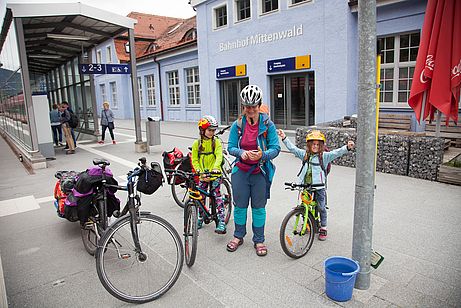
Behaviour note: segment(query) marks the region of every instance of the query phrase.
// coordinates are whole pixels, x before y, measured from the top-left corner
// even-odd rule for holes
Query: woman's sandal
[[[256,249],[256,254],[261,257],[267,255],[267,247],[266,245],[262,243],[257,243],[261,245],[254,244],[254,248]]]
[[[227,245],[227,251],[231,252],[235,252],[238,248],[239,246],[243,244],[244,240],[243,239],[239,239],[238,243],[233,240],[230,241]]]

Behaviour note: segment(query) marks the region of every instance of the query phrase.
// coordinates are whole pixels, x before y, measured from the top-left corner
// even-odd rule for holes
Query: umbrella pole
[[[427,95],[427,91],[424,91],[422,103],[422,108],[421,108],[419,124],[421,124],[421,122],[424,118],[424,113],[426,105]]]
[[[436,128],[435,137],[440,137],[441,123],[441,113],[438,109],[437,111],[436,120]]]

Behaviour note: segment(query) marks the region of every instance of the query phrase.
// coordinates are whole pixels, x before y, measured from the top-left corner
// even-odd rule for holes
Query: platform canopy
[[[21,19],[23,27],[24,39],[29,69],[32,72],[45,73],[63,64],[95,46],[134,27],[136,20],[79,3],[48,3],[44,4],[32,3],[8,3],[7,10],[0,39],[0,51],[11,21],[15,18]]]

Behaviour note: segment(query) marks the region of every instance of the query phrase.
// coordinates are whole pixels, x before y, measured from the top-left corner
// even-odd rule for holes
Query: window
[[[382,58],[381,59],[381,79],[380,102],[383,107],[407,107],[408,97],[409,97],[414,69],[420,41],[420,32],[414,32],[412,33],[402,34],[394,36],[383,37],[378,39],[378,44]]]
[[[291,0],[291,3],[292,5],[304,2],[308,2],[312,0]]]
[[[225,4],[224,6],[214,9],[215,15],[215,28],[219,28],[227,25],[227,7]]]
[[[102,63],[102,54],[101,50],[97,50],[96,55],[96,63]]]
[[[187,96],[188,104],[191,105],[199,105],[200,103],[200,95],[199,74],[199,69],[200,68],[196,67],[194,68],[190,68],[186,69]]]
[[[107,46],[106,51],[106,63],[112,63],[112,59],[111,46]]]
[[[111,103],[113,108],[117,108],[118,107],[117,94],[117,89],[116,82],[110,82],[109,85],[110,85],[111,97]]]
[[[197,38],[197,34],[196,29],[192,29],[190,30],[184,35],[184,39],[182,40],[187,41],[193,40]]]
[[[142,106],[143,104],[142,87],[142,81],[141,77],[137,77],[138,89],[138,93],[139,105]]]
[[[167,72],[168,78],[169,98],[169,102],[171,106],[180,105],[179,79],[178,75],[178,71]]]
[[[263,14],[268,13],[273,11],[278,10],[278,0],[262,0],[262,12]]]
[[[251,17],[250,0],[237,0],[235,1],[236,7],[236,20],[239,21],[247,19]]]
[[[99,85],[100,89],[100,93],[102,102],[103,102],[107,101],[107,97],[106,92],[105,84],[101,84]]]
[[[147,102],[148,106],[155,106],[155,90],[154,75],[148,75],[144,78],[146,79],[147,93]]]

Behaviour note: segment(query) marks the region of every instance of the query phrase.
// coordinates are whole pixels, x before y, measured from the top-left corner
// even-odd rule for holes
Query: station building
[[[202,99],[202,112],[217,115],[222,123],[230,123],[237,118],[240,111],[239,90],[249,83],[260,86],[264,94],[263,100],[270,108],[271,117],[278,127],[293,128],[339,119],[357,112],[358,53],[357,14],[357,1],[328,0],[193,0],[191,2],[197,12],[198,58]],[[381,69],[382,79],[381,110],[395,112],[412,112],[407,103],[418,50],[421,29],[423,24],[426,0],[391,1],[377,0],[377,31],[378,41],[383,56]]]

